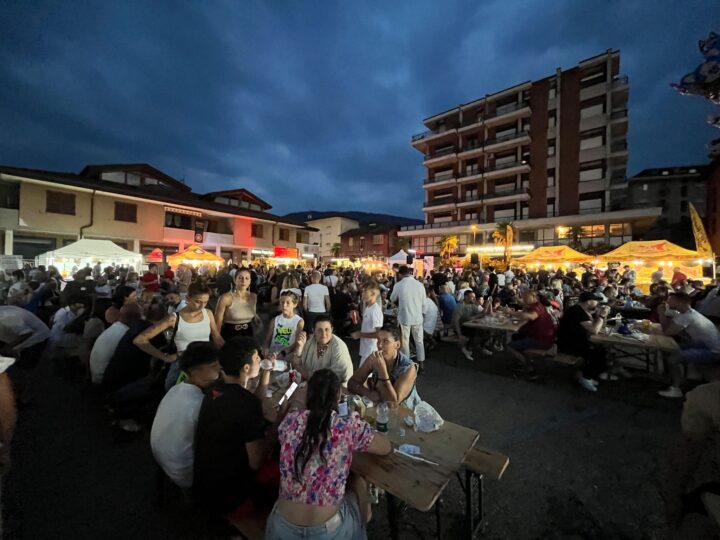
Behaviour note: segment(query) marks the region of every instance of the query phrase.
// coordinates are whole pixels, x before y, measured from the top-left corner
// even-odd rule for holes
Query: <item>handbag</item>
[[[165,353],[170,355],[177,354],[177,348],[175,342],[175,338],[179,327],[180,313],[175,313],[176,317],[171,337],[168,342],[166,346],[162,349]]]

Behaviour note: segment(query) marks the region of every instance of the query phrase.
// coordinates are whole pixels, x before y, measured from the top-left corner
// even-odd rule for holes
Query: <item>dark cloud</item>
[[[668,86],[701,61],[695,43],[711,29],[707,25],[720,19],[720,4],[712,1],[534,1],[496,2],[311,3],[305,2],[3,2],[0,6],[0,119],[0,163],[63,170],[78,170],[87,163],[145,161],[187,181],[199,192],[244,185],[270,201],[278,212],[306,209],[360,209],[419,216],[422,199],[422,156],[408,145],[412,134],[422,130],[423,117],[526,80],[539,78],[610,48],[620,48],[622,72],[630,76],[630,174],[645,167],[705,161],[705,142],[717,134],[703,122],[710,108],[699,98],[680,97]]]

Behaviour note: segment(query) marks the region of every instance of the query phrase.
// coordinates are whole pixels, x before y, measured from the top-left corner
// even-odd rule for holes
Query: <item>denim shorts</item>
[[[320,525],[309,527],[295,525],[287,521],[278,511],[276,503],[267,521],[265,536],[265,540],[286,540],[297,539],[320,540],[367,540],[367,534],[364,521],[360,513],[356,494],[348,489],[341,503],[340,508],[336,514],[326,522]]]

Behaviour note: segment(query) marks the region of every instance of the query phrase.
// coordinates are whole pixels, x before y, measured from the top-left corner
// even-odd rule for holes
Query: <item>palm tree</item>
[[[334,243],[331,247],[331,252],[333,257],[337,258],[340,256],[341,250],[341,244],[339,243]]]
[[[510,263],[511,255],[511,248],[513,241],[514,231],[512,222],[501,222],[496,225],[496,229],[492,232],[492,237],[496,245],[504,247],[504,257],[506,265]]]
[[[575,248],[580,247],[582,244],[580,238],[584,237],[584,232],[582,226],[576,225],[569,228],[568,233],[568,237],[571,238],[571,245]]]
[[[439,251],[440,256],[444,264],[447,264],[451,257],[457,250],[459,244],[459,240],[458,236],[454,235],[445,235],[438,241],[436,245]]]

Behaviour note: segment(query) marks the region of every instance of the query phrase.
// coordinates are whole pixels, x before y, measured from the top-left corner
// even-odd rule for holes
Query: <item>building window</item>
[[[296,243],[303,243],[302,233],[298,231],[296,233]]]
[[[354,241],[353,237],[349,237],[348,240],[348,247],[351,248],[353,247]]]
[[[290,233],[291,232],[287,229],[280,228],[279,231],[278,236],[280,241],[289,241]]]
[[[552,168],[547,170],[547,186],[550,187],[554,187],[555,185],[555,168]]]
[[[137,223],[137,205],[135,204],[120,202],[114,202],[114,217],[115,221],[129,222],[133,223]]]
[[[547,208],[547,217],[554,217],[555,215],[555,198],[548,198],[547,201],[546,210]]]
[[[252,223],[251,228],[251,237],[256,238],[263,238],[263,225],[258,223]]]
[[[548,154],[547,152],[548,157],[556,155],[555,154],[555,148],[556,142],[554,138],[548,140]]]
[[[71,193],[47,190],[46,195],[46,212],[67,215],[75,215],[75,195]]]
[[[589,149],[602,147],[604,144],[604,134],[595,130],[587,133],[581,134],[580,150],[585,150]]]
[[[376,234],[374,235],[373,236],[373,245],[382,245],[384,241],[384,235],[380,234]]]
[[[165,227],[170,228],[184,229],[191,230],[192,228],[192,217],[187,215],[170,212],[166,212],[165,217]]]
[[[548,116],[548,127],[552,128],[556,126],[556,110],[550,110]]]
[[[0,181],[0,208],[13,209],[19,209],[20,188],[19,184],[15,184],[13,183]]]
[[[105,181],[122,184],[125,184],[125,173],[121,171],[112,171],[110,172],[103,172],[101,175],[101,179]]]
[[[580,114],[581,119],[593,117],[604,113],[604,102],[602,103],[595,103],[585,106],[581,109]]]

